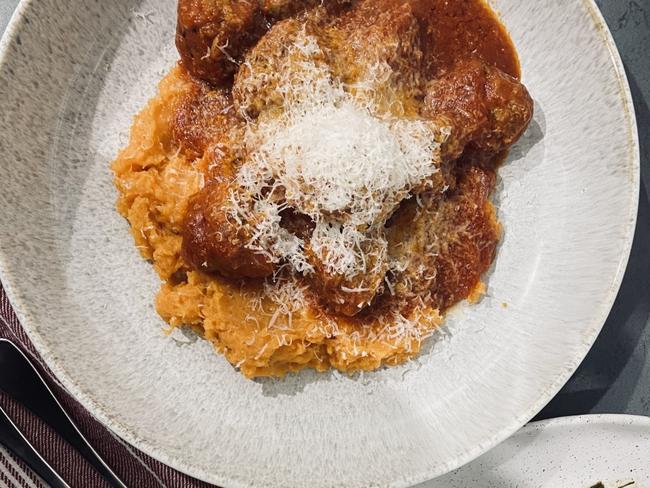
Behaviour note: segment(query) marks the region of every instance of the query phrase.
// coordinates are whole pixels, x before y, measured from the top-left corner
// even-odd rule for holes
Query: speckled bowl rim
[[[632,169],[630,189],[633,194],[625,237],[625,245],[606,301],[608,305],[586,328],[582,348],[576,356],[576,367],[562,372],[540,395],[537,401],[507,426],[479,445],[475,446],[453,460],[427,471],[408,474],[395,481],[387,480],[386,486],[392,488],[406,488],[436,478],[472,461],[493,448],[515,433],[539,412],[561,389],[584,359],[593,345],[605,322],[620,288],[627,266],[635,234],[640,190],[640,152],[638,131],[632,96],[621,58],[610,31],[603,16],[594,0],[582,0],[609,53],[619,86],[619,93],[622,99],[628,126],[628,164]],[[28,304],[22,302],[11,284],[21,279],[8,273],[4,255],[0,252],[0,276],[5,290],[25,331],[45,362],[63,385],[94,417],[125,441],[157,460],[188,475],[212,483],[235,488],[249,486],[230,479],[225,478],[216,471],[207,471],[191,463],[175,458],[140,436],[137,432],[125,425],[99,404],[77,383],[73,375],[60,364],[48,346],[48,342],[34,327]],[[8,57],[10,45],[15,42],[24,17],[29,10],[34,0],[21,0],[12,17],[0,42],[0,70]],[[553,422],[577,422],[573,420],[560,419]],[[532,424],[528,428],[535,428],[540,424]]]
[[[476,477],[489,473],[494,469],[503,469],[501,462],[510,458],[513,453],[522,449],[530,454],[521,467],[521,474],[528,474],[527,468],[531,468],[530,459],[542,450],[549,453],[548,461],[553,460],[558,463],[566,462],[566,454],[554,441],[558,440],[564,443],[569,443],[568,449],[573,451],[578,448],[572,446],[573,442],[578,442],[578,434],[570,429],[585,429],[599,432],[603,429],[628,429],[643,436],[650,431],[650,417],[638,415],[624,414],[588,414],[553,418],[529,423],[507,440],[505,444],[496,447],[490,453],[456,472],[451,477],[455,480],[468,482]],[[577,464],[575,474],[586,475],[582,471],[594,466],[589,464]],[[519,470],[520,464],[515,463],[508,466],[509,470]],[[614,453],[611,448],[603,450],[603,454]],[[535,473],[539,476],[539,468],[535,468]],[[533,479],[527,476],[526,480],[530,481]],[[547,481],[543,486],[549,486]],[[440,484],[434,482],[436,487]],[[641,469],[648,468],[644,465]]]
[[[529,423],[519,431],[522,434],[537,432],[551,428],[575,426],[586,425],[611,425],[624,426],[633,425],[650,428],[650,417],[637,415],[621,414],[588,414],[586,415],[568,416],[549,419]]]

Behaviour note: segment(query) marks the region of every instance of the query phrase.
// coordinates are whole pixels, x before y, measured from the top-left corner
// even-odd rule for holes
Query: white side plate
[[[468,465],[444,477],[418,486],[417,488],[590,488],[600,482],[607,488],[650,488],[650,418],[621,415],[594,415],[554,419],[530,424],[494,449]]]

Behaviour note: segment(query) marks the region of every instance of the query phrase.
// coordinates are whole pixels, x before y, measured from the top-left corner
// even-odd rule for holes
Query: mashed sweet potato
[[[190,197],[201,189],[209,166],[201,155],[194,157],[175,143],[173,121],[178,106],[196,86],[178,65],[160,82],[158,94],[134,120],[129,145],[122,150],[112,166],[119,195],[117,210],[129,221],[134,240],[143,257],[151,261],[163,283],[156,299],[157,312],[171,327],[192,326],[247,377],[278,376],[308,367],[323,371],[332,367],[345,372],[374,370],[383,365],[397,365],[418,354],[423,339],[430,335],[442,321],[437,310],[420,311],[416,321],[418,330],[405,330],[408,326],[398,320],[388,324],[379,318],[362,323],[324,313],[317,306],[303,307],[301,297],[309,296],[308,286],[289,281],[273,287],[256,284],[242,284],[188,269],[181,256],[181,228]]]

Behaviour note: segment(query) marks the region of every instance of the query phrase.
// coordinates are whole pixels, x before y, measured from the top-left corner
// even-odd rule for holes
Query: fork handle
[[[47,462],[38,452],[16,426],[2,407],[0,405],[0,443],[22,460],[37,474],[53,488],[70,488],[70,486]]]
[[[126,486],[101,457],[79,430],[35,367],[23,352],[9,341],[0,338],[0,371],[4,368],[10,371],[14,374],[0,378],[0,389],[27,408],[51,427],[86,459],[110,485],[116,488],[126,488]]]

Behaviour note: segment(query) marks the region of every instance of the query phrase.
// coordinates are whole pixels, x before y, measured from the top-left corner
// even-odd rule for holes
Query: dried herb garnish
[[[629,487],[635,484],[634,480],[629,482],[623,485],[618,486],[617,488],[624,488]],[[591,488],[605,488],[605,487],[602,482],[598,482],[598,483],[590,487]]]

